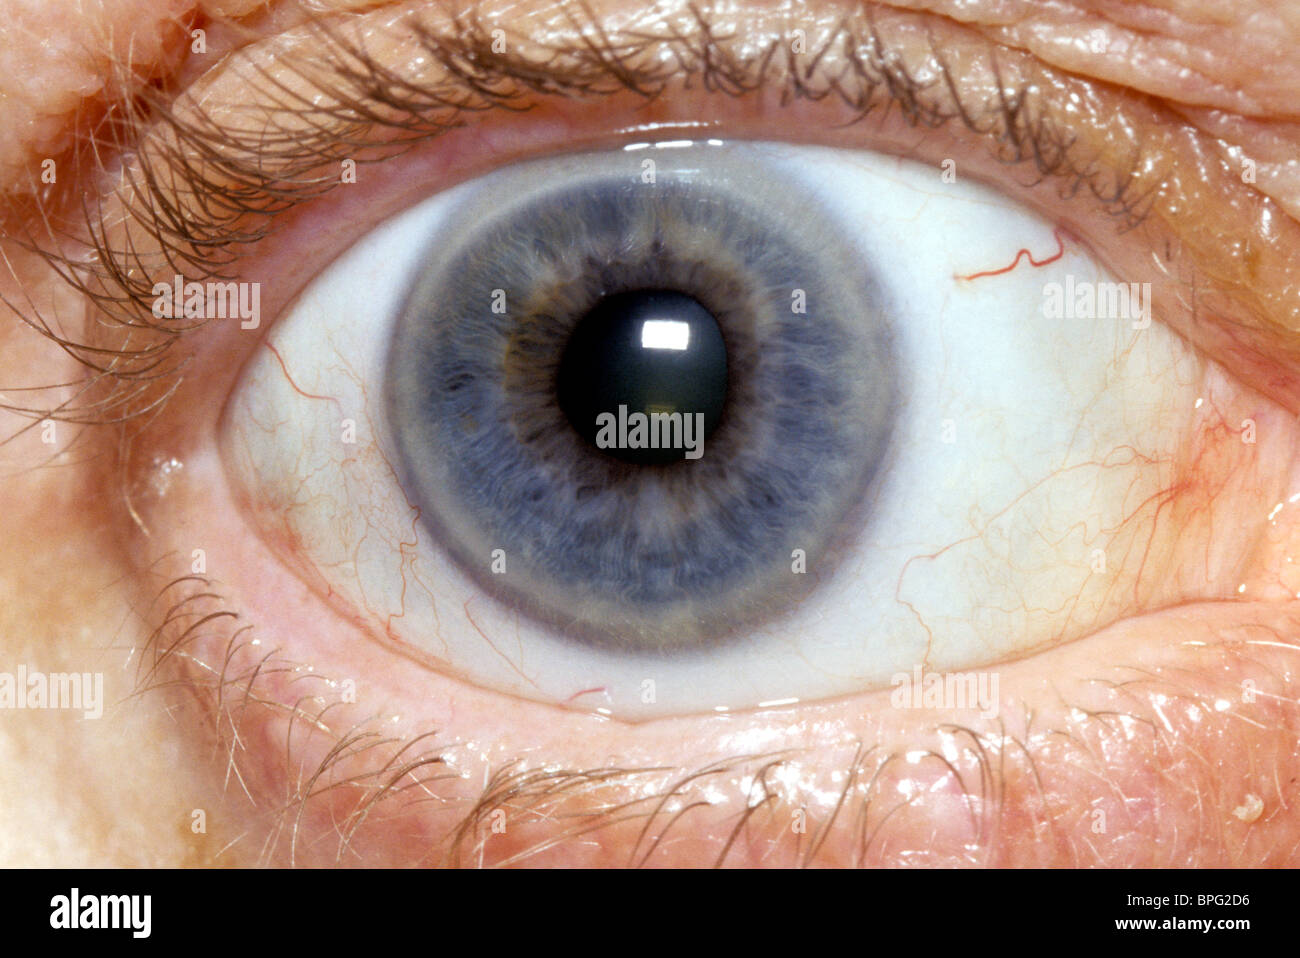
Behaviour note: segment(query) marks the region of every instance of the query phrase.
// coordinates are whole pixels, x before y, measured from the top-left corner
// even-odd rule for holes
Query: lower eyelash
[[[745,36],[721,35],[707,10],[692,6],[687,26],[665,20],[661,32],[610,33],[586,5],[571,2],[566,8],[575,40],[542,47],[546,59],[533,58],[535,44],[499,43],[499,32],[470,14],[433,26],[414,16],[399,25],[416,36],[420,54],[437,69],[411,79],[369,54],[365,37],[320,18],[307,26],[324,49],[309,62],[284,58],[290,81],[307,83],[311,99],[246,56],[254,99],[269,102],[261,122],[242,130],[221,126],[199,107],[185,114],[173,107],[172,93],[147,86],[135,100],[120,102],[88,142],[96,171],[118,184],[79,212],[86,238],[65,249],[49,212],[42,207],[43,238],[29,231],[15,242],[45,259],[63,281],[84,295],[95,311],[103,335],[80,342],[62,336],[36,313],[24,320],[63,348],[89,371],[77,398],[50,408],[11,404],[3,407],[27,416],[78,422],[121,422],[152,411],[165,402],[185,361],[172,355],[177,340],[204,321],[161,322],[152,315],[154,276],[181,274],[192,280],[226,279],[246,248],[270,234],[277,214],[330,192],[339,180],[332,172],[343,159],[375,163],[466,123],[478,112],[527,109],[533,95],[590,98],[629,92],[651,101],[679,82],[737,98],[780,83],[779,103],[839,99],[860,121],[880,108],[897,108],[909,124],[936,128],[958,118],[970,130],[998,141],[1000,158],[1011,165],[1032,161],[1040,178],[1063,177],[1067,196],[1085,187],[1129,227],[1142,220],[1156,190],[1132,196],[1139,160],[1126,176],[1073,163],[1069,134],[1035,107],[1041,98],[1028,81],[1007,94],[995,56],[990,57],[999,92],[992,110],[966,105],[938,44],[930,40],[940,78],[919,80],[887,45],[871,13],[848,15],[817,44],[800,53],[785,35],[773,36],[760,53],[745,52]],[[102,210],[115,198],[124,212],[110,225]]]
[[[321,696],[334,682],[256,644],[253,632],[227,604],[216,583],[201,575],[187,575],[166,583],[157,594],[157,605],[165,610],[140,654],[134,696],[182,694],[159,701],[200,725],[213,746],[212,765],[225,779],[225,797],[238,805],[238,827],[211,860],[211,864],[330,865],[365,862],[373,841],[391,824],[388,816],[410,812],[449,784],[463,781],[455,747],[434,730],[396,739],[381,720],[341,722],[335,695]],[[494,767],[478,792],[444,800],[458,811],[443,834],[403,846],[404,864],[458,866],[484,863],[485,822],[506,807],[515,821],[550,821],[562,811],[558,828],[512,850],[506,862],[527,862],[560,839],[605,832],[631,817],[642,823],[641,838],[629,848],[628,865],[659,861],[660,842],[680,823],[673,803],[708,789],[715,802],[736,778],[751,781],[750,793],[763,796],[759,806],[782,801],[774,775],[781,766],[808,758],[794,749],[769,753],[745,753],[695,769],[658,766],[532,767],[513,762]],[[290,732],[278,751],[250,729],[274,721],[287,721]],[[718,840],[718,864],[730,859],[736,837],[752,824],[747,813],[736,820],[730,840]],[[300,696],[291,704],[278,701],[282,682],[302,683]],[[859,747],[847,776],[850,787],[859,776],[858,764],[876,750]],[[330,821],[327,841],[309,828],[323,811]],[[284,791],[267,787],[267,764],[284,778]],[[804,853],[807,863],[815,859],[819,844]]]

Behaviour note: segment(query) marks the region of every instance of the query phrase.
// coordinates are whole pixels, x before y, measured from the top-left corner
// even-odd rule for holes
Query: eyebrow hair
[[[471,12],[451,15],[426,9],[397,16],[384,27],[412,38],[425,69],[396,66],[368,50],[364,16],[312,17],[293,32],[311,58],[289,51],[272,69],[256,58],[284,37],[250,44],[219,69],[248,71],[251,117],[219,120],[186,92],[147,87],[137,97],[119,102],[79,150],[100,178],[115,182],[101,197],[80,197],[77,215],[84,237],[68,241],[47,199],[36,211],[44,236],[29,230],[17,243],[42,257],[64,282],[82,294],[95,310],[99,336],[77,340],[30,308],[4,300],[17,317],[72,355],[89,372],[72,397],[52,407],[3,405],[30,418],[92,423],[122,422],[165,404],[187,362],[172,349],[185,334],[207,322],[158,319],[152,312],[154,276],[180,274],[190,281],[227,279],[246,249],[273,233],[277,215],[332,191],[342,160],[373,164],[470,123],[476,113],[529,110],[538,96],[596,100],[625,92],[652,102],[678,84],[736,98],[779,85],[779,102],[836,100],[850,111],[852,122],[896,110],[910,125],[937,128],[953,120],[993,141],[995,154],[1009,165],[1030,163],[1039,178],[1062,177],[1064,194],[1086,188],[1129,229],[1144,218],[1160,181],[1139,186],[1140,155],[1121,171],[1073,159],[1073,136],[1041,108],[1041,95],[1028,79],[1006,90],[992,41],[987,41],[998,93],[992,102],[967,103],[940,46],[930,36],[938,77],[918,78],[887,42],[872,11],[848,11],[828,33],[802,50],[778,35],[757,50],[746,48],[743,31],[721,32],[705,7],[691,3],[687,18],[651,32],[609,29],[584,0],[565,0],[560,6],[572,34],[550,43],[505,33]]]

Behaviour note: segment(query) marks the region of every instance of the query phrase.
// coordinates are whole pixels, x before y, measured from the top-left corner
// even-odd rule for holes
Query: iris
[[[518,164],[480,179],[439,225],[395,328],[385,381],[389,428],[408,495],[438,543],[484,591],[568,638],[618,649],[683,654],[708,647],[781,612],[810,592],[869,517],[867,492],[884,467],[901,392],[885,298],[861,253],[837,236],[833,214],[758,163],[721,148],[699,146],[655,153],[651,178],[636,153],[585,154]],[[659,415],[668,443],[602,442],[602,421]],[[680,414],[684,442],[673,442],[672,414]],[[504,574],[490,567],[495,549],[505,552]],[[708,454],[692,456],[692,444],[708,436]]]

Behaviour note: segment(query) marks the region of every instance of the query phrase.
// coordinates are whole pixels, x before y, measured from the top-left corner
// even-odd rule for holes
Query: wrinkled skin
[[[1271,516],[1248,491],[1202,498],[1212,526],[1258,528],[1240,565],[1243,590],[1230,601],[1191,601],[1130,616],[1087,637],[1001,667],[1001,715],[890,710],[887,691],[726,716],[686,716],[637,725],[512,699],[441,674],[381,641],[286,570],[238,518],[243,504],[225,486],[215,445],[219,412],[248,347],[213,331],[179,391],[127,449],[121,428],[60,423],[57,445],[7,413],[0,455],[0,670],[102,671],[109,704],[97,722],[70,712],[0,711],[0,863],[102,865],[282,862],[608,864],[958,864],[1209,865],[1294,864],[1300,857],[1296,625],[1292,508]],[[1068,3],[916,1],[893,6],[935,11],[947,27],[982,35],[1131,100],[1152,103],[1210,157],[1253,156],[1258,172],[1242,195],[1186,187],[1184,208],[1160,226],[1214,237],[1216,223],[1242,229],[1267,208],[1270,233],[1223,252],[1225,281],[1254,287],[1228,333],[1211,316],[1169,321],[1233,374],[1223,408],[1251,415],[1275,436],[1296,429],[1300,286],[1289,274],[1300,196],[1297,167],[1300,11],[1258,2]],[[64,156],[102,106],[111,62],[130,58],[136,83],[155,76],[196,83],[234,33],[213,27],[207,57],[191,56],[188,30],[210,12],[240,18],[254,3],[214,4],[206,13],[181,0],[0,0],[0,184],[16,217],[35,215],[23,199],[43,158]],[[318,269],[368,225],[417,198],[396,174],[376,173],[348,216],[319,202],[288,217],[284,233],[258,246],[259,275],[287,277],[262,305],[268,324],[302,283],[300,259]],[[191,647],[189,664],[171,661],[139,682],[155,628],[183,593],[191,542],[226,560],[208,569],[213,599],[195,599],[194,609],[235,611],[239,625],[214,621]],[[6,237],[0,291],[24,315],[58,316],[73,331],[86,312],[77,294]],[[7,312],[0,328],[0,391],[75,380],[81,372],[64,354]],[[250,625],[282,662],[311,666],[314,676],[356,677],[360,702],[301,701],[329,691],[301,685],[302,672],[249,671],[257,656],[241,651],[220,698],[211,679],[240,625]],[[698,93],[654,112],[656,123],[718,116],[724,130],[760,135],[761,116],[721,117],[725,107]],[[150,501],[147,537],[128,512],[123,486],[158,481],[147,464],[176,458],[182,475]],[[1267,446],[1285,461],[1236,460],[1229,449],[1212,466],[1250,486],[1254,468],[1295,489],[1288,440]],[[406,171],[437,169],[439,149],[490,151],[496,135],[485,125],[401,159]],[[572,101],[547,116],[594,143],[617,127],[619,105],[598,121]],[[1098,230],[1092,247],[1114,268],[1141,257]],[[351,731],[407,742],[407,750],[366,737],[331,765],[328,748]],[[89,171],[64,166],[59,183],[71,195],[103,186]],[[246,23],[269,36],[292,15],[280,10]],[[906,135],[881,133],[881,145],[903,151]],[[498,126],[527,141],[526,118]],[[1250,258],[1251,284],[1232,270]]]

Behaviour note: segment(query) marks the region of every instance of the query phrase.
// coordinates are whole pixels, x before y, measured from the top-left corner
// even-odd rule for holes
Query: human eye
[[[329,802],[366,811],[323,844],[274,848],[300,862],[386,848],[372,808],[420,833],[419,861],[476,852],[493,860],[544,861],[588,854],[584,831],[599,828],[610,856],[674,855],[676,829],[720,855],[740,844],[754,860],[960,860],[1013,851],[990,842],[974,796],[990,753],[1001,754],[1011,801],[1050,822],[1063,857],[1134,826],[1105,789],[1087,807],[1112,815],[1064,817],[1031,788],[1011,742],[1066,788],[1082,755],[1112,784],[1150,776],[1132,752],[1159,746],[1161,733],[1195,736],[1205,715],[1262,719],[1271,705],[1245,691],[1275,681],[1271,665],[1226,641],[1222,620],[1239,611],[1207,600],[1278,593],[1255,553],[1286,521],[1290,393],[1268,360],[1291,222],[1250,194],[1232,162],[1208,163],[1189,133],[1152,109],[920,14],[817,12],[796,21],[757,15],[725,38],[707,13],[668,10],[618,31],[602,15],[541,18],[554,34],[494,30],[494,21],[403,20],[389,11],[249,49],[250,70],[213,75],[190,125],[180,116],[154,165],[146,144],[128,182],[155,205],[124,203],[98,245],[133,293],[120,312],[146,387],[130,400],[151,413],[125,448],[138,561],[168,582],[145,684],[178,667],[205,693],[243,777],[290,783],[293,803],[318,816]],[[898,656],[816,658],[814,623],[841,637],[878,608],[918,607],[895,588],[870,604],[845,570],[754,623],[777,642],[706,650],[683,669],[669,655],[633,664],[618,689],[587,675],[611,674],[626,648],[539,685],[550,663],[583,656],[538,608],[573,608],[572,596],[526,588],[530,548],[503,541],[504,584],[536,603],[522,615],[493,593],[492,540],[474,540],[457,568],[410,512],[439,509],[396,462],[383,374],[396,366],[351,361],[364,320],[301,315],[295,297],[366,231],[404,210],[533,166],[564,181],[553,155],[626,158],[628,145],[649,142],[670,183],[676,157],[710,152],[744,157],[776,138],[817,145],[769,150],[826,178],[837,162],[871,166],[860,152],[901,154],[928,166],[937,208],[946,196],[942,161],[993,185],[1047,221],[1002,206],[1009,229],[979,238],[980,256],[929,243],[917,273],[989,308],[1032,309],[1094,259],[1162,305],[1152,327],[1110,323],[1099,367],[1138,389],[1112,410],[1116,432],[1082,440],[1076,460],[1055,461],[1050,489],[1034,480],[1046,467],[1016,458],[1036,442],[1050,459],[1073,409],[999,410],[1002,422],[980,432],[983,410],[921,406],[908,434],[917,482],[1000,467],[1017,475],[1004,499],[1033,508],[1007,521],[996,476],[977,505],[954,499],[948,519],[966,519],[972,543],[939,578],[952,526],[927,543],[910,526],[870,544],[897,545],[933,572],[910,579],[936,608]],[[270,330],[215,322],[185,333],[185,377],[157,376],[151,335],[177,338],[186,316],[129,321],[159,279],[197,267],[259,287]],[[910,668],[991,669],[1020,714],[977,716],[962,707],[893,708],[887,681]],[[757,659],[779,650],[835,682],[819,685],[742,673],[743,691],[716,691],[737,660],[682,697],[704,660],[742,650]],[[457,629],[533,687],[498,691],[448,642],[426,644]],[[405,498],[409,513],[366,513],[412,535],[357,533],[358,492],[368,504]],[[1030,266],[995,276],[1023,244],[1040,249],[1069,236],[1053,273]],[[1245,240],[1227,253],[1207,247],[1195,228],[1211,210]],[[1092,389],[1059,338],[1052,341],[1065,395]],[[1189,685],[1158,681],[1209,659],[1232,668]],[[568,695],[591,687],[609,692],[608,708],[556,708]],[[763,595],[789,585],[797,540],[780,540],[783,586],[764,571]],[[572,631],[596,634],[618,603],[606,602]],[[897,798],[886,826],[867,811],[886,792]],[[898,192],[917,188],[918,167],[895,165]],[[228,112],[219,136],[201,137],[216,103]],[[707,791],[713,799],[694,827],[681,817]],[[911,837],[939,825],[941,841],[922,853]],[[980,615],[974,653],[953,640]],[[952,370],[970,362],[971,346],[940,357]],[[409,798],[437,795],[438,810],[422,816]],[[1177,329],[1203,350],[1193,358],[1161,323]],[[986,601],[961,603],[947,583],[963,584]],[[623,630],[664,644],[645,619]],[[690,641],[706,646],[722,625],[700,614],[710,624]],[[1027,333],[1005,339],[1028,352],[1044,344]],[[1006,659],[1087,635],[1087,639],[1010,663]],[[250,746],[249,728],[290,748]],[[947,420],[975,440],[944,443]],[[494,614],[491,642],[470,609]],[[1252,608],[1265,630],[1281,605]],[[654,146],[666,140],[698,144],[679,154]],[[831,600],[861,605],[836,622]],[[370,94],[339,103],[320,90]],[[346,422],[361,426],[354,456]],[[581,823],[554,828],[557,810]],[[1135,684],[1125,667],[1158,677]],[[459,574],[461,593],[439,591]],[[343,293],[361,282],[342,272]]]
[[[1179,478],[1174,456],[1194,422],[1204,374],[1183,341],[1151,319],[1141,293],[1107,323],[1075,305],[1074,290],[1099,283],[1077,251],[992,284],[954,278],[971,270],[970,236],[1007,249],[1056,244],[1053,228],[975,184],[944,184],[935,168],[872,153],[770,143],[678,140],[515,163],[436,196],[380,228],[329,267],[288,309],[234,391],[222,440],[237,496],[249,504],[264,538],[383,635],[440,667],[518,696],[595,710],[625,720],[831,697],[887,686],[896,675],[982,666],[1090,631],[1161,601],[1127,562],[1105,575],[1105,557],[1168,546],[1178,510],[1160,507]],[[685,328],[681,351],[642,345],[643,309]],[[646,407],[689,416],[660,449]],[[1070,285],[1070,315],[1044,316],[1043,289]],[[1181,588],[1176,553],[1159,588]]]

